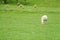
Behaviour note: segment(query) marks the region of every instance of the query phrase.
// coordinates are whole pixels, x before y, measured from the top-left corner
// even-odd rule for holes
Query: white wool
[[[48,17],[46,16],[48,15],[43,15],[41,18],[41,24],[45,24],[45,22],[46,22]]]

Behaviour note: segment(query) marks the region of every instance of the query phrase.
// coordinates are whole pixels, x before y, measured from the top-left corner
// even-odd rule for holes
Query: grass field
[[[23,9],[16,6],[10,5],[1,5],[0,8],[0,40],[60,40],[60,17],[59,19],[60,15],[60,7],[55,7],[57,8],[53,7],[55,8],[51,7],[42,7],[34,8],[31,6],[25,6],[25,8]],[[44,15],[45,13],[48,17],[48,22],[46,24],[42,25],[40,21],[41,16]]]

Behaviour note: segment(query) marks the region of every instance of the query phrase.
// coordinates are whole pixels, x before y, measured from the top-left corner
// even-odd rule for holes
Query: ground
[[[25,6],[24,9],[18,7],[14,5],[15,6],[11,5],[1,5],[0,8],[0,40],[60,40],[60,17],[59,19],[60,15],[60,8],[58,7],[42,7],[34,8],[31,6]],[[42,15],[44,15],[45,13],[48,17],[48,22],[46,24],[42,25],[41,23],[41,19],[40,19]]]

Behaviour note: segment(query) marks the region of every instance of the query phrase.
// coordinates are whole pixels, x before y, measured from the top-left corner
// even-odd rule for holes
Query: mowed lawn
[[[55,7],[57,8],[52,8],[50,7],[51,8],[47,7],[40,7],[36,8],[25,6],[25,8],[24,9],[14,6],[4,6],[6,7],[2,6],[1,5],[0,12],[0,40],[60,40],[60,8]],[[46,24],[42,25],[41,23],[41,19],[40,19],[42,15],[46,15],[45,14],[48,16],[48,20]]]

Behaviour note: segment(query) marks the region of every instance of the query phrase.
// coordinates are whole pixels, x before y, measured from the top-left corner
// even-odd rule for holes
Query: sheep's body
[[[47,15],[43,15],[41,18],[41,24],[45,24],[47,21],[47,17],[48,19]]]

